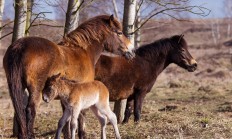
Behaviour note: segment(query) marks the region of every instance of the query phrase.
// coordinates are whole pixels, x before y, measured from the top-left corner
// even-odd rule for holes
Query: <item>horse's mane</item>
[[[184,39],[184,38],[179,35],[174,35],[176,36],[173,36],[169,38],[163,38],[153,42],[154,43],[146,44],[140,47],[135,51],[136,55],[149,59],[156,57],[157,57],[162,54],[167,55],[168,51],[172,48],[172,45],[174,48],[175,44],[180,43],[183,45],[185,43],[186,43]]]
[[[72,44],[75,46],[82,47],[80,48],[86,49],[93,41],[95,42],[99,42],[108,34],[112,31],[110,27],[110,21],[109,23],[110,16],[108,15],[100,15],[102,16],[97,16],[88,20],[89,21],[84,22],[80,25],[74,30],[65,36],[64,35],[63,41],[58,44],[64,45],[68,45]],[[112,23],[114,27],[119,28],[117,29],[122,29],[120,22],[115,19],[114,19]]]

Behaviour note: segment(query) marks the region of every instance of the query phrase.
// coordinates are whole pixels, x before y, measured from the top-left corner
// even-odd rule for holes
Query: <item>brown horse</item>
[[[98,16],[87,21],[82,24],[76,29],[67,35],[58,45],[46,39],[37,37],[32,37],[22,38],[10,45],[5,54],[3,62],[8,84],[10,94],[16,114],[16,119],[19,125],[19,131],[18,138],[34,138],[34,130],[33,132],[34,121],[36,114],[36,110],[40,103],[42,98],[42,94],[41,92],[48,77],[60,73],[65,77],[69,79],[74,80],[80,83],[88,82],[94,80],[94,67],[103,50],[105,50],[116,54],[123,55],[129,58],[133,57],[132,49],[133,47],[130,42],[122,33],[122,27],[118,20],[112,16],[104,15],[102,16]],[[29,95],[28,104],[24,107],[23,100],[26,94],[24,89],[28,89]]]
[[[174,63],[183,68],[191,72],[195,71],[197,67],[197,63],[190,54],[188,50],[187,44],[183,37],[183,36],[176,35],[169,38],[162,39],[154,42],[150,44],[145,45],[139,48],[135,51],[136,57],[130,61],[127,61],[126,59],[118,57],[111,57],[102,55],[96,65],[95,75],[95,79],[102,81],[106,85],[110,91],[110,100],[114,101],[122,99],[127,99],[127,102],[125,114],[124,123],[128,122],[130,116],[133,109],[133,99],[134,101],[134,115],[135,121],[139,121],[142,105],[143,100],[146,94],[150,91],[156,80],[158,76],[169,64]]]

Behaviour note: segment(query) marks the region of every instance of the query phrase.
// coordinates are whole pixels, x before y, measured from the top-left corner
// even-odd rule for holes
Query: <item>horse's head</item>
[[[49,77],[46,82],[43,91],[42,89],[42,93],[43,97],[42,95],[44,101],[48,103],[49,102],[54,99],[54,98],[58,96],[58,86],[57,81],[58,81],[60,77],[60,72],[59,74]]]
[[[171,62],[172,62],[189,71],[190,72],[191,72],[195,71],[197,67],[197,63],[196,61],[191,55],[188,50],[188,47],[186,42],[182,35],[176,35],[172,37],[171,38],[171,44],[173,49],[170,52],[170,58]]]
[[[112,14],[107,20],[108,20],[107,22],[109,29],[110,33],[108,37],[107,35],[105,39],[104,46],[105,50],[116,54],[123,55],[128,59],[130,59],[134,57],[135,56],[134,51],[134,47],[128,38],[123,34],[121,25],[117,19],[116,20]]]

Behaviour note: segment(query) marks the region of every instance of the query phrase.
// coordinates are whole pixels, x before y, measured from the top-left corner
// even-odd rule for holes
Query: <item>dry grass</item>
[[[152,91],[146,96],[142,111],[141,120],[139,123],[134,123],[132,116],[128,124],[118,126],[123,139],[147,139],[174,138],[185,139],[200,138],[207,139],[216,138],[227,139],[232,138],[232,86],[231,73],[232,67],[231,60],[232,56],[229,52],[230,48],[222,45],[223,39],[216,45],[212,43],[211,31],[204,20],[201,22],[176,24],[172,25],[167,25],[157,29],[148,31],[144,30],[142,37],[144,41],[149,42],[164,36],[169,36],[172,34],[179,34],[185,32],[185,36],[190,45],[190,51],[198,62],[198,69],[194,73],[190,73],[174,65],[170,65],[159,77]],[[62,112],[58,101],[54,101],[50,104],[42,103],[36,119],[35,131],[38,138],[53,138],[58,119],[61,117]],[[0,92],[0,138],[9,138],[12,133],[13,108],[7,90],[5,78],[3,72],[0,72],[1,91]],[[93,139],[100,137],[100,127],[98,122],[91,112],[87,112],[86,123],[88,138]],[[111,125],[107,125],[107,138],[114,138],[113,129]],[[222,28],[222,39],[225,32],[225,28]],[[156,24],[149,23],[149,26],[156,26]]]

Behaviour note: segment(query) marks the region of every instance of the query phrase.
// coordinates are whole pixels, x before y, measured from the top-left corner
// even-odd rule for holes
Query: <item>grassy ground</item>
[[[194,73],[190,73],[174,65],[170,65],[159,77],[151,92],[146,97],[143,106],[141,120],[139,123],[134,123],[132,116],[128,124],[123,125],[119,124],[119,129],[123,139],[159,139],[163,138],[196,139],[202,138],[203,139],[227,139],[232,138],[232,81],[231,79],[232,75],[231,71],[232,69],[230,48],[222,45],[223,40],[216,44],[213,43],[210,36],[211,32],[206,25],[200,22],[198,22],[191,25],[185,25],[185,28],[179,29],[184,26],[178,25],[174,26],[164,26],[163,32],[162,34],[154,33],[154,38],[152,38],[148,41],[145,34],[142,38],[147,42],[162,37],[168,34],[180,34],[179,32],[185,32],[185,37],[190,46],[190,52],[195,57],[198,62],[198,68]],[[58,101],[54,101],[48,104],[42,103],[36,118],[35,130],[37,138],[53,138],[58,119],[61,117],[61,109]],[[0,75],[1,88],[0,93],[0,138],[8,138],[12,135],[13,108],[9,97],[4,74],[1,70]],[[86,126],[88,137],[90,139],[100,138],[100,127],[98,122],[91,112],[88,110],[86,120]],[[114,138],[113,129],[111,125],[107,125],[107,138]],[[151,37],[152,32],[150,29],[147,33],[144,29],[142,33],[145,33]],[[161,29],[152,31],[154,32],[158,32],[163,29]],[[193,30],[198,28],[202,28],[202,30]]]

